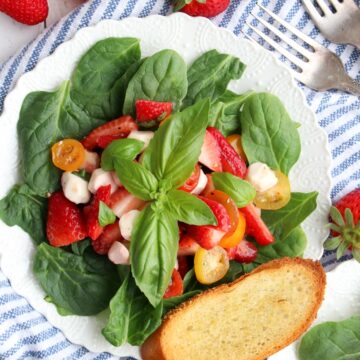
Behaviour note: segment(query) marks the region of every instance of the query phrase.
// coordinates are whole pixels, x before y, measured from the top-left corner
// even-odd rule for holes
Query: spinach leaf
[[[70,253],[60,248],[56,248],[44,243],[38,246],[34,261],[34,272],[43,289],[57,306],[77,315],[93,315],[98,313],[108,307],[108,303],[119,287],[119,278],[115,266],[105,257],[95,254],[91,248],[87,248],[84,254],[81,256]]]
[[[360,315],[356,315],[344,321],[336,322],[326,322],[318,325],[309,330],[302,339],[298,350],[299,360],[317,360],[321,359],[332,360],[353,360],[360,359]]]
[[[162,300],[163,295],[169,284],[177,255],[179,232],[176,219],[168,212],[163,210],[161,200],[146,207],[140,214],[135,223],[132,234],[130,253],[131,259],[131,269],[137,285],[155,308]]]
[[[210,98],[211,100],[215,100],[224,93],[230,81],[234,79],[239,79],[245,70],[245,65],[237,58],[228,54],[222,54],[215,50],[211,50],[198,57],[190,67],[188,73],[188,89],[186,97],[184,100],[183,107],[189,106],[204,98]]]
[[[85,238],[84,240],[78,241],[71,244],[71,251],[76,255],[82,256],[85,252],[86,249],[90,246],[91,246],[91,239],[89,238]]]
[[[100,201],[99,204],[99,208],[98,219],[100,226],[104,227],[108,225],[112,224],[116,221],[116,217],[111,208],[108,207],[104,202]]]
[[[163,300],[163,316],[168,312],[182,303],[188,300],[194,296],[201,293],[201,291],[199,290],[195,290],[193,291],[187,292],[179,296],[173,297],[166,299]]]
[[[59,187],[59,180],[61,171],[52,164],[51,157],[50,148],[55,142],[65,138],[80,138],[87,134],[96,126],[101,125],[102,121],[90,117],[77,105],[72,101],[69,95],[70,87],[70,81],[65,81],[55,92],[34,92],[27,95],[22,105],[20,116],[17,127],[19,137],[20,149],[22,160],[23,176],[26,183],[37,195],[45,196],[49,192],[55,192]]]
[[[257,162],[261,162],[265,163],[274,170],[280,170],[287,175],[292,167],[299,158],[301,145],[299,136],[296,125],[291,119],[281,101],[275,96],[268,93],[258,93],[250,96],[245,100],[241,113],[242,143],[245,152],[250,163]]]
[[[144,144],[143,142],[135,139],[131,139],[125,138],[127,139],[121,139],[112,141],[104,150],[101,156],[101,166],[103,170],[107,171],[111,171],[115,169],[115,164],[114,164],[117,159],[121,159],[134,160],[136,156],[140,153]]]
[[[286,238],[292,230],[302,223],[316,208],[316,201],[318,194],[317,192],[313,192],[309,193],[292,193],[290,201],[285,207],[275,211],[262,211],[261,216],[272,232],[274,234],[275,238],[280,240]]]
[[[16,225],[20,226],[23,230],[29,234],[36,244],[40,244],[42,242],[46,242],[47,199],[38,196],[26,185],[15,185],[10,191],[7,196],[0,200],[0,217],[8,226],[12,226]]]
[[[229,173],[216,173],[216,172],[212,174],[212,179],[214,183],[215,188],[224,192],[230,196],[234,201],[239,208],[245,207],[254,199],[256,195],[256,191],[252,185],[248,182],[239,178]]]
[[[155,307],[152,306],[141,291],[137,288],[134,280],[129,272],[118,291],[110,302],[110,315],[109,320],[102,333],[107,340],[114,346],[120,346],[127,342],[133,345],[141,345],[148,336],[160,325],[163,308],[162,301]]]
[[[63,316],[67,316],[74,315],[72,312],[68,311],[68,310],[56,305],[53,300],[50,296],[45,296],[44,300],[55,305],[57,311],[59,315]]]
[[[178,190],[171,190],[167,195],[166,207],[175,218],[179,221],[183,222],[187,224],[196,225],[217,225],[217,221],[215,216],[207,204],[195,196],[186,192]]]
[[[123,94],[123,90],[118,81],[122,81],[124,85],[124,79],[120,79],[128,71],[129,67],[140,60],[141,54],[139,40],[134,38],[108,38],[98,42],[87,51],[80,60],[71,78],[72,84],[71,97],[75,103],[79,105],[88,113],[93,117],[108,120],[118,117],[121,113],[120,105]],[[116,97],[119,101],[118,106],[114,106]]]
[[[152,172],[160,182],[161,187],[161,180],[167,179],[168,190],[181,186],[191,174],[199,157],[205,134],[208,118],[209,105],[208,100],[203,100],[179,113],[174,114],[170,119],[156,131],[154,136],[144,153],[143,162],[144,166]]]
[[[135,108],[134,110],[135,101],[140,99],[149,100],[174,102],[177,108],[185,96],[187,89],[187,67],[181,56],[173,50],[162,50],[147,58],[140,66],[138,70],[129,82],[126,93],[124,102],[123,113],[135,116]]]

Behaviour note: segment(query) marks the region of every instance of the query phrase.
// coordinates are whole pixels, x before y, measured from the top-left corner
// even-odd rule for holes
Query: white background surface
[[[80,4],[84,2],[84,0],[48,0],[49,8],[49,14],[46,23],[42,23],[34,26],[28,26],[17,22],[10,17],[3,13],[0,13],[0,65],[18,50],[32,40],[44,30],[45,26],[50,26],[72,10]]]

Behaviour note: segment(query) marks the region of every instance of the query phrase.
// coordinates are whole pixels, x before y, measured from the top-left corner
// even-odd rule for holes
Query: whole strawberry
[[[332,231],[333,237],[327,240],[324,245],[324,248],[328,250],[333,250],[337,249],[337,259],[343,256],[346,250],[348,249],[352,250],[352,254],[355,259],[360,262],[360,221],[359,223],[360,215],[360,188],[358,188],[346,195],[333,206],[330,210],[330,217],[332,222],[329,226]]]
[[[192,16],[214,17],[226,10],[230,3],[230,0],[174,0],[174,11],[180,11]]]
[[[34,25],[43,22],[47,18],[48,14],[48,5],[47,0],[0,0],[0,11],[5,13],[17,21],[27,25]]]

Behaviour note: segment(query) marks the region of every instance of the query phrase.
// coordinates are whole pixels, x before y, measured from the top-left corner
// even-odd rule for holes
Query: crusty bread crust
[[[326,275],[321,265],[318,261],[306,260],[299,258],[283,258],[271,261],[260,266],[251,272],[242,276],[230,284],[225,284],[208,290],[198,295],[183,303],[172,311],[168,313],[159,329],[151,335],[141,347],[141,353],[143,360],[171,360],[175,357],[166,349],[166,338],[165,334],[170,323],[177,320],[189,309],[195,304],[215,295],[222,292],[226,293],[231,289],[240,285],[247,278],[255,274],[266,271],[271,271],[296,264],[299,264],[312,273],[312,277],[317,290],[315,296],[316,300],[309,314],[303,321],[294,328],[291,337],[281,343],[274,345],[267,349],[257,356],[248,360],[262,360],[284,348],[300,337],[309,327],[316,317],[319,308],[323,300],[324,296],[326,281]],[[182,334],[185,339],[187,334]],[[179,334],[174,334],[174,336],[179,336]],[[224,354],[224,359],[226,358],[226,354]],[[192,344],[188,346],[195,346]]]

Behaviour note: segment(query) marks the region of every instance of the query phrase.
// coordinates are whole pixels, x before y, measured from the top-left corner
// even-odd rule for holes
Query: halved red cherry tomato
[[[186,192],[190,192],[195,189],[199,181],[200,173],[200,167],[197,163],[195,167],[195,168],[191,175],[186,181],[186,182],[178,189]]]
[[[223,278],[226,274],[229,268],[229,260],[227,252],[219,246],[216,246],[208,251],[200,247],[197,251],[194,258],[194,269],[196,277],[199,282],[203,284],[211,284]]]
[[[247,161],[247,158],[242,145],[241,139],[241,135],[237,134],[233,134],[229,136],[226,139],[235,150],[240,157],[245,161]]]
[[[173,271],[171,280],[169,285],[163,297],[165,299],[181,295],[183,292],[183,282],[180,274],[175,268]]]
[[[234,232],[230,234],[226,234],[221,240],[219,244],[222,247],[228,249],[238,245],[243,239],[245,234],[246,223],[245,216],[241,213],[239,211],[239,219],[238,224]]]
[[[207,179],[207,183],[205,188],[202,193],[202,195],[206,197],[209,193],[215,190],[215,187],[212,179],[212,175],[210,174],[206,174]]]
[[[255,245],[247,240],[242,240],[236,247],[234,258],[237,262],[244,263],[250,263],[254,261],[256,259],[258,251]]]
[[[83,146],[79,141],[72,139],[64,139],[54,144],[51,149],[52,157],[52,161],[55,166],[62,170],[67,171],[74,171],[79,169],[82,165],[84,161],[85,157],[85,150]]]

